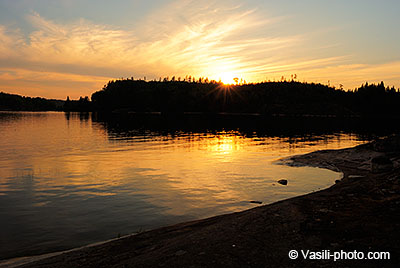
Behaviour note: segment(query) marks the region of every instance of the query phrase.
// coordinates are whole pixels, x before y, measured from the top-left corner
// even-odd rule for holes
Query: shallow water
[[[322,169],[309,167],[291,167],[273,164],[275,160],[292,155],[310,152],[315,150],[345,148],[363,143],[366,139],[351,133],[336,132],[327,134],[311,134],[307,136],[267,135],[252,131],[243,132],[239,129],[188,131],[179,130],[155,131],[145,127],[118,127],[118,123],[102,121],[89,114],[39,113],[22,113],[0,112],[0,259],[30,254],[36,254],[70,248],[174,223],[242,210],[258,206],[250,201],[260,201],[264,204],[307,193],[330,186],[341,174]],[[289,181],[287,186],[280,185],[276,181],[283,178]]]

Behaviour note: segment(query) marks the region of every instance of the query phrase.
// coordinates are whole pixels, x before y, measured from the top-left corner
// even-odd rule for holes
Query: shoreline
[[[314,166],[342,172],[343,178],[327,189],[238,212],[205,219],[182,223],[91,245],[77,249],[31,257],[25,257],[1,261],[0,267],[59,267],[238,267],[340,267],[344,265],[354,267],[395,267],[399,260],[400,246],[396,241],[400,241],[400,138],[392,137],[387,139],[346,149],[318,151],[303,155],[297,155],[281,161],[285,164]],[[358,260],[346,261],[290,259],[287,253],[293,249],[299,250],[362,251],[390,252],[391,260]],[[391,160],[393,168],[382,172],[371,172],[371,160],[383,156]]]

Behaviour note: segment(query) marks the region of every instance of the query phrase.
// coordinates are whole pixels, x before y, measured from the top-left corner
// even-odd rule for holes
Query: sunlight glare
[[[235,77],[237,80],[239,76],[238,76],[231,72],[225,72],[227,73],[222,73],[217,76],[222,80],[220,81],[226,85],[238,84],[237,83],[237,81],[235,81]]]
[[[232,158],[235,152],[241,151],[241,147],[240,140],[236,137],[229,134],[223,134],[216,137],[209,142],[209,147],[211,151],[221,162],[228,162],[232,161]]]
[[[233,84],[235,83],[234,78],[236,77],[238,76],[236,76],[231,72],[224,72],[226,73],[222,73],[218,75],[218,76],[223,84]]]

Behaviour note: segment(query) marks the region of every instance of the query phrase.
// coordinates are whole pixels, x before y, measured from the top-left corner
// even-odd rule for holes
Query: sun
[[[234,78],[238,77],[232,72],[224,72],[226,73],[222,73],[218,75],[218,76],[222,83],[227,84],[234,84],[236,83],[234,79]]]

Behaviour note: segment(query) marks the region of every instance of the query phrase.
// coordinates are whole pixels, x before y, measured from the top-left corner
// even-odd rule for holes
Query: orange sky
[[[167,76],[185,77],[189,75],[231,82],[233,77],[242,78],[249,82],[276,80],[296,74],[299,81],[329,83],[337,87],[342,84],[345,89],[354,88],[364,83],[385,81],[386,85],[400,87],[400,47],[392,45],[399,41],[395,26],[400,25],[398,17],[390,17],[394,6],[400,7],[396,0],[378,4],[372,1],[362,1],[362,5],[340,1],[323,5],[319,2],[309,0],[301,4],[283,2],[279,4],[268,1],[202,1],[178,0],[174,1],[160,0],[148,4],[125,0],[115,2],[131,8],[126,10],[117,4],[115,10],[103,10],[110,4],[102,1],[47,1],[0,1],[0,91],[25,95],[65,99],[67,95],[73,98],[92,94],[112,79],[127,77],[154,79]]]

